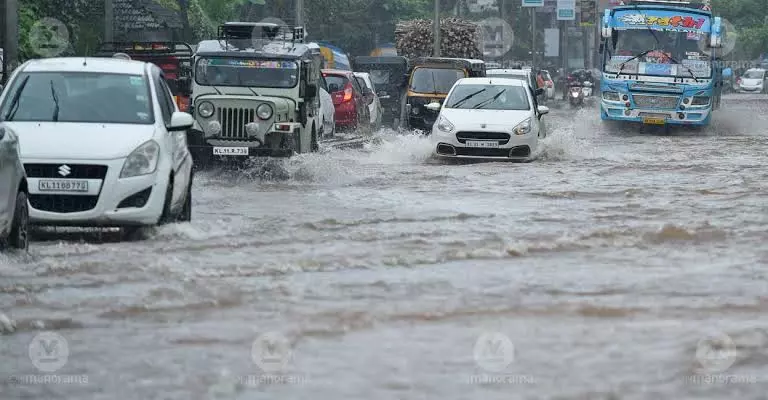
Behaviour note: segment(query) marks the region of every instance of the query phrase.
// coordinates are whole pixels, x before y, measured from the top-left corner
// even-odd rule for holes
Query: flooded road
[[[382,133],[375,142],[359,150],[332,150],[293,159],[286,166],[288,180],[270,179],[269,167],[238,172],[212,171],[195,177],[193,223],[164,227],[140,242],[49,241],[33,243],[29,256],[0,255],[0,314],[0,326],[15,323],[17,331],[0,336],[0,393],[4,399],[465,399],[764,399],[768,389],[768,212],[768,97],[731,96],[726,99],[713,127],[696,134],[651,135],[606,129],[597,119],[597,110],[555,110],[547,117],[551,130],[539,159],[531,163],[446,164],[431,159],[427,138]]]

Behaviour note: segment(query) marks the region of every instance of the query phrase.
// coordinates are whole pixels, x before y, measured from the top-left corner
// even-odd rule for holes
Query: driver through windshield
[[[447,108],[464,109],[505,110],[530,110],[530,103],[525,87],[521,86],[499,85],[468,85],[458,85],[451,94],[445,103]]]
[[[222,57],[212,57],[208,58],[202,58],[197,62],[195,77],[197,84],[205,86],[255,87],[276,88],[294,88],[298,83],[298,66],[296,62],[292,61],[262,60],[230,58]]]

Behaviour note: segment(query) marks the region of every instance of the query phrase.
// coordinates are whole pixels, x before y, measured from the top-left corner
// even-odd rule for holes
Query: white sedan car
[[[537,150],[539,139],[545,137],[545,130],[542,125],[541,118],[550,111],[547,107],[537,105],[534,95],[528,83],[522,80],[491,77],[482,78],[462,78],[454,84],[442,106],[438,103],[431,103],[425,107],[440,112],[432,131],[431,138],[437,157],[453,158],[505,159],[526,161],[531,159]]]
[[[130,232],[142,227],[191,219],[192,160],[186,143],[186,131],[193,126],[192,116],[179,111],[160,68],[150,63],[109,58],[53,58],[28,61],[15,71],[0,99],[0,115],[6,124],[18,134],[22,159],[27,175],[31,223],[38,225],[55,225],[93,227],[125,227]]]

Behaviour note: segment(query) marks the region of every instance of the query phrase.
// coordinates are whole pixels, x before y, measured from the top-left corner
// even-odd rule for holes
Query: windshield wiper
[[[20,84],[19,88],[14,95],[12,99],[11,105],[8,113],[4,116],[4,120],[11,121],[15,115],[18,109],[19,105],[19,100],[21,96],[22,92],[28,81],[31,75],[27,75]]]
[[[470,94],[459,100],[449,107],[451,108],[455,108],[460,105],[477,95],[481,93],[486,91],[486,87],[476,92]]]
[[[621,74],[623,70],[627,63],[634,60],[644,56],[653,51],[653,49],[651,49],[640,53],[623,62],[619,67],[620,67],[617,73],[617,76]]]
[[[500,97],[506,90],[507,89],[502,89],[502,90],[491,98],[484,101],[476,105],[473,109],[477,109],[481,108],[487,104],[488,104],[494,101]]]
[[[51,90],[52,98],[54,102],[54,107],[52,119],[53,122],[58,122],[59,114],[59,101],[53,80],[50,80],[50,86]]]
[[[669,57],[669,58],[673,63],[681,66],[687,70],[687,71],[694,80],[694,81],[698,83],[699,81],[695,75],[691,68],[679,62],[679,61],[672,57]]]

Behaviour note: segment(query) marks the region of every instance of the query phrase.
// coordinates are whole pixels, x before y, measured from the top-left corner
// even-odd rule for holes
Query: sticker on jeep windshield
[[[298,69],[296,63],[291,61],[272,61],[258,60],[236,59],[210,59],[207,64],[209,66],[228,66],[252,68],[275,69]]]
[[[144,84],[144,78],[142,77],[137,77],[133,76],[131,77],[130,78],[130,85],[133,86],[143,86]]]

